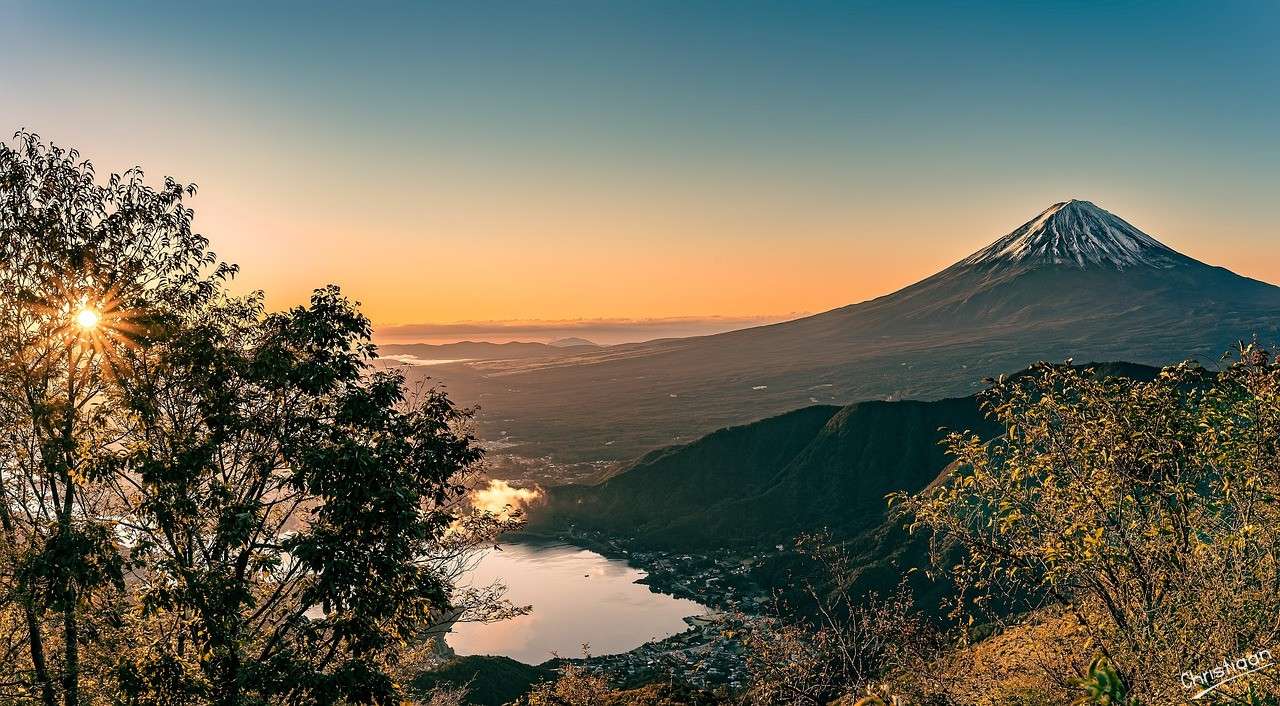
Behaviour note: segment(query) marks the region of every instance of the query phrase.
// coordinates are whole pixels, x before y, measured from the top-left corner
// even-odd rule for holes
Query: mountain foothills
[[[950,432],[969,432],[987,441],[1001,434],[1005,428],[989,415],[976,395],[931,401],[864,401],[843,407],[813,406],[745,425],[723,429],[691,443],[651,452],[610,479],[594,485],[566,485],[547,489],[545,503],[530,514],[528,530],[565,536],[599,532],[635,549],[682,552],[724,549],[748,555],[780,545],[791,548],[796,537],[818,530],[846,543],[851,561],[847,589],[857,595],[872,592],[888,596],[906,575],[919,606],[932,613],[952,590],[948,582],[929,579],[925,572],[930,566],[927,538],[907,532],[904,520],[893,517],[886,497],[893,493],[917,493],[943,480],[953,460],[943,443]],[[801,569],[788,556],[774,556],[758,567],[754,578],[775,591],[786,590]],[[1151,381],[1159,374],[1156,368],[1123,362],[1076,366],[1096,377]]]
[[[995,437],[1003,428],[985,414],[976,395],[931,401],[865,401],[841,407],[812,406],[745,425],[720,430],[691,443],[651,452],[615,476],[597,485],[567,485],[548,489],[547,504],[531,514],[531,529],[586,529],[626,537],[639,546],[670,550],[690,550],[727,546],[754,547],[790,542],[797,534],[824,527],[845,538],[883,531],[887,513],[886,495],[897,491],[918,492],[935,481],[951,461],[942,443],[949,432],[971,432],[986,440]],[[1153,380],[1158,369],[1126,363],[1082,365],[1098,376]]]
[[[982,377],[1015,370],[1037,360],[1123,360],[1156,365],[1189,358],[1215,359],[1243,335],[1270,340],[1277,334],[1280,289],[1178,253],[1118,217],[1086,201],[1058,202],[1009,234],[933,276],[888,295],[794,321],[709,336],[597,348],[559,348],[559,355],[482,360],[429,367],[415,372],[445,381],[452,396],[465,404],[479,403],[482,435],[516,444],[512,452],[562,461],[623,460],[724,427],[817,404],[839,404],[868,399],[939,399],[976,392]]]
[[[1268,674],[1237,684],[1215,671],[1185,672],[1187,664],[1217,665],[1215,656],[1274,641],[1276,612],[1277,432],[1280,428],[1280,365],[1264,349],[1248,345],[1217,371],[1185,363],[1157,369],[1125,363],[1078,366],[1042,364],[997,380],[979,396],[928,401],[864,402],[841,408],[813,407],[717,433],[685,446],[652,453],[616,477],[591,487],[553,488],[539,523],[601,531],[639,549],[685,547],[690,553],[736,544],[752,578],[774,588],[780,619],[748,620],[743,627],[751,669],[745,703],[876,704],[1167,704],[1196,702],[1196,690],[1221,687],[1219,703],[1276,704],[1277,682]],[[750,547],[752,540],[785,542],[789,531],[802,535],[794,550]],[[855,700],[869,687],[883,688],[884,700]],[[801,702],[788,696],[801,687],[819,696]],[[888,516],[886,494],[900,511]],[[1240,671],[1263,662],[1255,654]]]

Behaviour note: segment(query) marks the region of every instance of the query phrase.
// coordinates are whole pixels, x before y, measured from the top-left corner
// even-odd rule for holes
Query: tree
[[[268,315],[259,294],[235,298],[225,289],[236,268],[216,260],[184,200],[196,191],[171,180],[153,191],[137,169],[97,182],[92,166],[75,153],[42,144],[35,135],[19,133],[14,147],[0,146],[0,309],[4,351],[0,383],[0,529],[5,533],[3,625],[20,624],[18,685],[49,706],[107,699],[128,703],[393,703],[398,697],[395,663],[402,650],[451,619],[498,619],[516,610],[492,591],[459,592],[452,584],[473,550],[520,520],[470,512],[464,500],[481,455],[466,427],[467,414],[436,389],[409,390],[396,372],[375,369],[370,322],[333,286],[316,291],[309,305]]]
[[[952,435],[947,443],[958,460],[946,482],[915,496],[899,497],[904,508],[939,542],[958,542],[963,548],[959,564],[946,567],[977,600],[1020,598],[1026,610],[1047,602],[1066,606],[1089,635],[1091,642],[1133,698],[1153,703],[1177,702],[1189,696],[1180,677],[1276,643],[1280,605],[1280,369],[1271,357],[1255,346],[1245,346],[1229,368],[1213,374],[1194,364],[1173,365],[1152,382],[1103,378],[1068,367],[1041,364],[1028,374],[997,380],[985,398],[986,407],[1004,425],[1004,436],[988,444],[968,435]],[[1254,684],[1265,684],[1273,675],[1258,673]]]
[[[744,647],[751,678],[741,700],[746,704],[789,704],[823,706],[843,699],[846,703],[879,687],[882,679],[896,677],[896,691],[911,693],[911,703],[935,703],[941,690],[933,682],[933,662],[946,646],[946,637],[917,611],[905,580],[890,596],[854,593],[856,567],[845,545],[827,532],[799,536],[796,551],[813,565],[804,571],[800,591],[804,602],[793,606],[781,605],[777,616],[744,618]]]
[[[590,674],[582,666],[568,665],[563,668],[561,675],[555,681],[536,684],[523,701],[530,706],[592,706],[603,703],[617,695],[604,676]]]
[[[104,594],[124,589],[124,561],[113,537],[103,494],[86,481],[87,462],[111,443],[100,421],[111,412],[103,397],[112,380],[115,348],[130,344],[150,317],[165,317],[184,307],[202,307],[235,268],[215,263],[203,238],[190,231],[190,211],[181,206],[183,197],[192,192],[169,179],[159,191],[144,187],[137,171],[112,176],[105,185],[96,184],[93,168],[74,153],[42,145],[34,135],[19,133],[16,147],[0,146],[0,341],[4,470],[0,483],[0,527],[12,552],[7,586],[25,625],[32,686],[46,706],[55,706],[59,689],[66,706],[79,702],[83,618]],[[136,322],[122,312],[136,312]],[[56,630],[48,618],[56,615]]]

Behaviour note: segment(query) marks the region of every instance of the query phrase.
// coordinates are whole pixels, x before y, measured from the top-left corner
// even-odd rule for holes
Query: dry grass
[[[1087,636],[1071,614],[1059,609],[1049,609],[1032,615],[1027,620],[985,640],[949,653],[942,659],[947,691],[955,703],[971,703],[977,706],[1005,706],[1011,704],[1069,703],[1073,695],[1066,680],[1083,671],[1091,655]]]

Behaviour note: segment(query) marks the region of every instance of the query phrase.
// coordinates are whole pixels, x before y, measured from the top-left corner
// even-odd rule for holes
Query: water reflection
[[[491,625],[459,624],[447,640],[459,655],[481,654],[504,655],[529,664],[541,663],[556,654],[571,657],[580,656],[582,642],[589,643],[593,654],[610,654],[628,651],[646,642],[681,632],[687,627],[682,618],[706,612],[706,608],[695,602],[652,592],[647,586],[633,583],[645,573],[598,554],[562,544],[510,544],[484,557],[469,579],[478,586],[500,579],[509,587],[508,597],[518,605],[533,605],[533,614]]]

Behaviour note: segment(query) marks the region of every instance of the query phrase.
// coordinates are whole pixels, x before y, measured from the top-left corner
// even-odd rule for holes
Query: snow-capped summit
[[[1013,264],[1024,265],[1063,265],[1082,269],[1099,266],[1120,269],[1142,266],[1161,268],[1173,267],[1180,256],[1174,251],[1115,215],[1087,201],[1073,199],[1053,205],[1011,233],[961,261],[961,265],[988,266]]]

